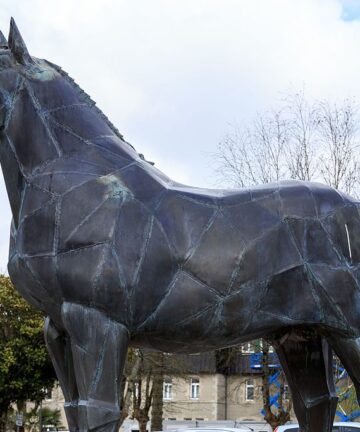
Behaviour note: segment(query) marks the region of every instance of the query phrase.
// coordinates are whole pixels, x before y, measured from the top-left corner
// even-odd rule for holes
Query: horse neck
[[[64,72],[56,66],[59,75],[52,81],[43,83],[39,82],[34,83],[26,79],[21,80],[14,93],[6,124],[6,129],[1,147],[0,157],[4,176],[15,223],[17,223],[21,200],[22,190],[26,182],[31,183],[31,178],[51,161],[76,153],[81,154],[82,159],[86,159],[87,149],[95,145],[99,151],[109,151],[109,147],[119,156],[125,155],[127,160],[138,160],[139,156],[130,144],[126,143],[118,131],[84,91]],[[96,123],[93,133],[88,131]],[[49,87],[44,90],[45,84]]]
[[[60,67],[54,64],[49,63],[61,76],[64,81],[70,86],[71,90],[76,96],[80,105],[84,105],[88,110],[88,116],[95,120],[103,133],[99,132],[99,136],[85,136],[80,133],[74,133],[75,136],[84,143],[85,141],[90,145],[94,144],[93,141],[98,141],[102,138],[114,141],[117,155],[123,156],[127,159],[138,160],[139,156],[132,145],[125,141],[122,135],[105,114],[100,109],[88,94]],[[74,132],[70,124],[63,124],[64,130],[68,132]],[[109,150],[108,146],[104,145],[103,151]],[[90,118],[86,119],[86,116],[82,121],[90,121]],[[99,146],[101,151],[101,143]]]
[[[112,141],[117,154],[132,160],[138,159],[139,156],[131,145],[125,142],[119,132],[85,92],[58,66],[52,65],[58,73],[55,77],[46,82],[36,81],[25,79],[18,85],[13,98],[13,102],[7,122],[6,135],[19,166],[20,171],[27,180],[50,161],[72,153],[86,153],[87,147],[95,145],[102,150],[108,150],[109,145],[106,141]]]

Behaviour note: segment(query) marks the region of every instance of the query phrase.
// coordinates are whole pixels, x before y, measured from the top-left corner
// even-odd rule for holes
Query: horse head
[[[2,131],[6,132],[9,125],[9,118],[17,98],[21,90],[29,79],[33,82],[40,81],[40,82],[53,80],[58,74],[54,66],[45,60],[36,58],[31,56],[13,18],[10,23],[10,29],[8,41],[0,31],[0,95],[1,117],[0,126]]]

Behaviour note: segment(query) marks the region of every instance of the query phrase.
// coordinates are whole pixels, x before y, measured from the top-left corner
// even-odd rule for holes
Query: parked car
[[[229,428],[225,427],[211,428],[201,428],[203,427],[195,428],[190,428],[170,429],[166,432],[246,432],[253,431],[253,429],[247,426],[243,426],[239,428]]]
[[[356,422],[335,422],[333,427],[332,432],[360,432],[360,423]],[[274,432],[299,432],[299,425],[297,424],[287,424],[289,425],[285,425],[277,427]]]

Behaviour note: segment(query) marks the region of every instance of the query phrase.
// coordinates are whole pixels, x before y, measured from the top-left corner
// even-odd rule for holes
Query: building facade
[[[216,352],[205,353],[183,356],[182,361],[186,358],[187,366],[187,373],[180,377],[165,377],[163,388],[163,419],[169,421],[204,421],[231,420],[235,422],[246,421],[263,421],[262,406],[262,375],[261,366],[257,363],[254,347],[246,343],[241,349],[235,352],[229,364],[224,365]],[[61,390],[57,385],[43,403],[44,407],[61,409],[63,426],[67,425],[63,407],[63,398]]]

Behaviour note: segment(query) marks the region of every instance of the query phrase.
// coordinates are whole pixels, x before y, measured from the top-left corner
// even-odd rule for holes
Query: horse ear
[[[5,47],[9,46],[8,45],[8,43],[2,32],[0,30],[0,48]]]
[[[20,63],[24,65],[31,63],[34,63],[28,51],[24,41],[21,35],[13,18],[11,18],[10,25],[10,30],[9,34],[8,43],[10,49],[16,60]]]

